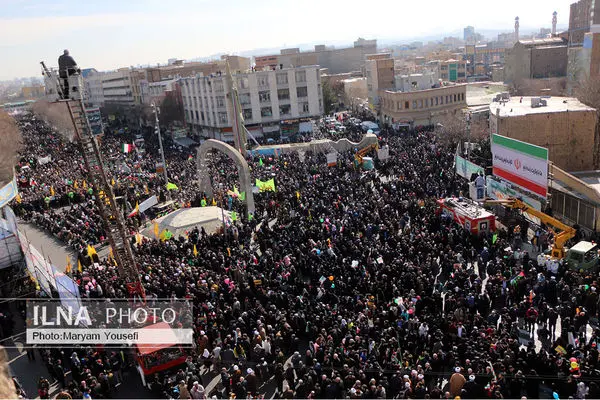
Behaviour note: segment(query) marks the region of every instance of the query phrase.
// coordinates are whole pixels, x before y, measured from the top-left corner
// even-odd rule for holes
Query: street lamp
[[[168,182],[168,177],[165,158],[164,153],[160,128],[159,123],[159,119],[158,115],[160,111],[159,107],[157,107],[154,103],[150,103],[153,110],[155,118],[155,125],[156,123],[155,129],[157,133],[159,141],[159,146],[161,158],[163,166],[163,172],[165,181],[165,185],[168,185],[169,181]],[[166,188],[167,192],[167,196],[170,201],[171,199],[170,190]]]

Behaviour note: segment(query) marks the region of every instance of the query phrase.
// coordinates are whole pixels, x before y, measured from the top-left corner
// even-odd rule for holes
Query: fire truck
[[[476,235],[483,233],[494,232],[496,229],[496,216],[474,202],[466,198],[451,197],[437,200],[438,206],[438,213],[446,215],[462,226],[468,231]]]

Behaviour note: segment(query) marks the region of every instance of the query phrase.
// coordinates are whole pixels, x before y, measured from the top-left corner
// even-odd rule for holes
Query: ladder
[[[125,279],[129,293],[133,298],[138,297],[145,303],[145,292],[138,271],[134,256],[128,239],[128,235],[123,216],[116,202],[115,197],[103,164],[98,144],[92,133],[82,97],[76,100],[68,99],[58,101],[65,102],[74,125],[74,130],[87,171],[88,179],[95,192],[95,201],[105,226],[106,233],[109,243],[113,250],[114,259],[117,265],[119,275]]]

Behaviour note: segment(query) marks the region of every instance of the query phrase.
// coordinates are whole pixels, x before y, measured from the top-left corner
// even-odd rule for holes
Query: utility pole
[[[466,150],[467,160],[471,161],[470,160],[470,153],[471,141],[470,143],[471,137],[471,113],[469,112],[466,117],[467,140],[467,146]]]
[[[159,142],[159,146],[162,164],[163,164],[163,172],[165,181],[165,185],[168,185],[169,181],[168,182],[168,177],[164,152],[161,133],[159,123],[159,119],[158,115],[160,110],[153,102],[151,105],[155,116],[155,125],[156,123],[155,129],[157,133]],[[170,201],[171,199],[170,191],[165,187],[167,193],[167,197]]]

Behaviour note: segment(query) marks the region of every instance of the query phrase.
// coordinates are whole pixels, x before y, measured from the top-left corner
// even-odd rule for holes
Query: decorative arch
[[[210,177],[206,163],[206,157],[209,151],[213,150],[217,150],[225,154],[237,165],[240,184],[240,191],[245,191],[246,195],[245,198],[248,214],[254,214],[255,208],[249,167],[245,159],[235,148],[224,142],[212,139],[205,140],[197,151],[197,156],[198,170],[200,182],[200,189],[212,197],[213,195],[213,190]]]

